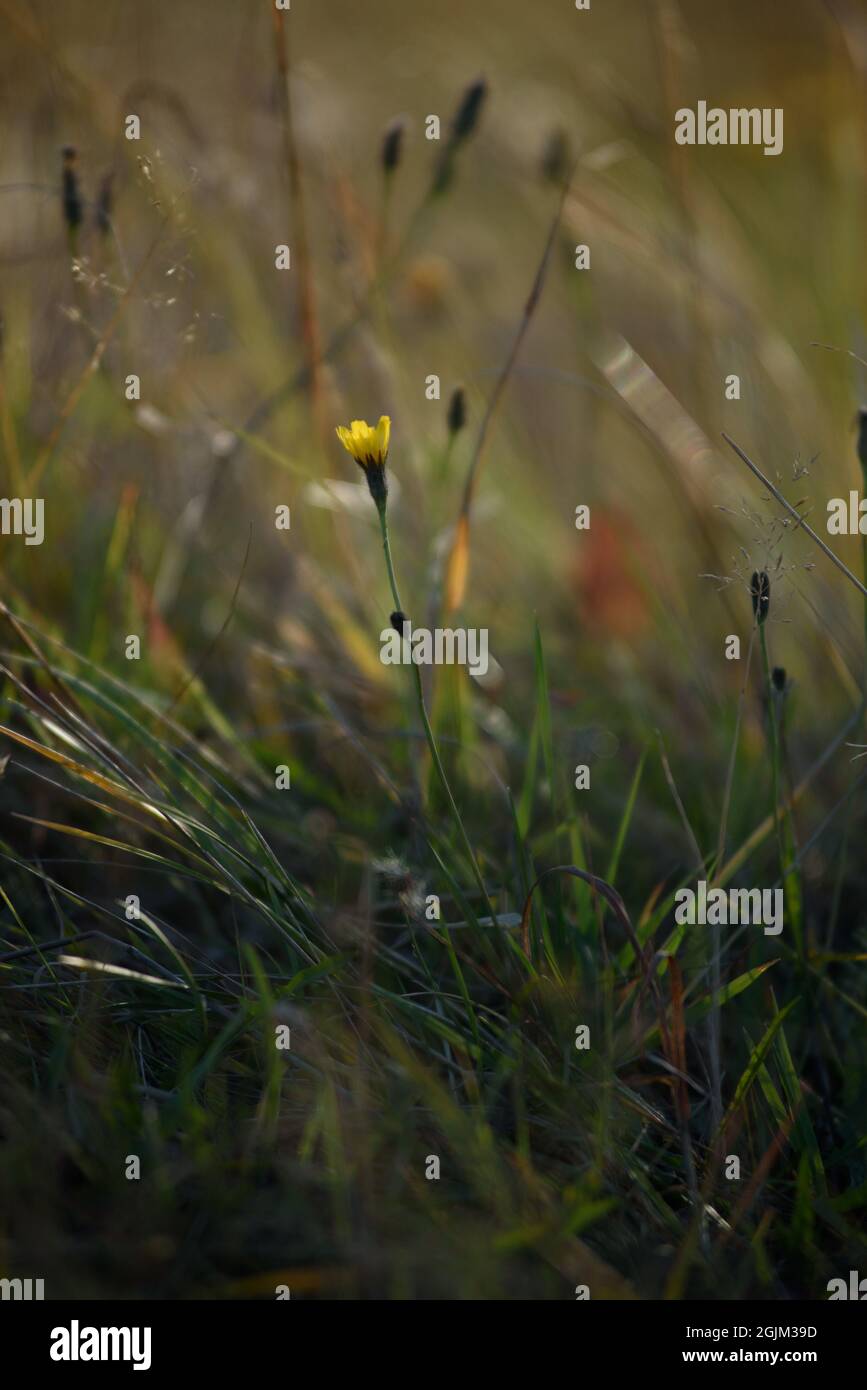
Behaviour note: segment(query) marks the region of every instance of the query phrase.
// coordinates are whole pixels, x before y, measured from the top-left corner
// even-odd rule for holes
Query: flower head
[[[378,507],[384,506],[387,493],[385,468],[388,452],[391,424],[390,417],[382,415],[376,427],[368,425],[366,421],[354,420],[349,428],[341,426],[336,428],[336,432],[341,443],[364,471],[372,497]]]

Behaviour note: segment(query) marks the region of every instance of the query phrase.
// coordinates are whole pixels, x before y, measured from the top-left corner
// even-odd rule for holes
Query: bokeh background
[[[732,947],[730,977],[782,957],[776,996],[745,990],[722,1040],[726,1102],[775,1010],[794,1000],[790,1111],[795,1137],[766,1205],[749,1208],[747,1253],[733,1240],[710,1286],[717,1296],[824,1296],[824,1279],[862,1246],[832,1203],[863,1186],[864,1085],[855,1043],[864,1015],[863,766],[845,743],[863,741],[864,603],[722,442],[727,431],[825,536],[826,500],[862,486],[854,414],[864,400],[867,15],[860,4],[628,1],[579,12],[566,0],[419,4],[294,0],[281,31],[266,0],[152,0],[148,5],[0,0],[0,422],[4,495],[45,498],[45,544],[2,537],[6,726],[92,766],[103,750],[63,738],[44,660],[113,695],[117,708],[87,704],[94,721],[112,720],[116,770],[135,765],[142,798],[159,784],[160,758],[123,719],[126,711],[232,785],[316,916],[319,946],[349,961],[345,996],[318,989],[346,1022],[378,973],[377,943],[353,935],[358,915],[416,927],[425,893],[442,893],[447,921],[466,920],[473,884],[458,854],[451,878],[432,854],[419,806],[429,777],[408,681],[377,658],[391,606],[374,510],[333,426],[391,415],[391,534],[407,612],[433,620],[477,435],[551,236],[541,290],[488,432],[472,510],[468,576],[458,621],[487,629],[496,667],[483,685],[426,672],[427,692],[459,802],[499,908],[518,917],[534,871],[572,861],[603,874],[615,855],[619,892],[655,950],[666,942],[665,895],[714,850],[725,813],[724,861],[746,845],[735,882],[766,887],[779,880],[770,834],[750,840],[770,810],[767,691],[752,628],[750,573],[770,572],[769,660],[785,670],[785,785],[811,777],[794,813],[805,918],[800,962],[760,933]],[[144,1198],[121,1243],[64,1227],[69,1182],[130,1205],[89,1154],[144,1127],[166,1166],[197,1132],[180,1168],[203,1179],[191,1201],[156,1220],[147,1278],[174,1297],[260,1278],[248,1205],[268,1219],[260,1172],[224,1246],[210,1237],[237,1075],[253,1124],[290,1125],[297,1164],[315,1160],[330,1173],[331,1214],[313,1233],[281,1232],[269,1265],[308,1269],[308,1288],[405,1296],[561,1295],[558,1278],[508,1266],[507,1203],[448,1239],[424,1218],[405,1236],[406,1195],[315,1148],[340,1108],[340,1085],[287,1121],[278,1077],[257,1109],[254,1057],[213,1051],[213,1034],[159,1034],[166,1021],[114,983],[34,977],[33,957],[5,968],[16,1088],[7,1098],[5,1269],[47,1264],[65,1292],[104,1293],[108,1270],[142,1292],[130,1250],[153,1218]],[[116,846],[148,847],[148,831],[68,800],[57,769],[18,741],[0,788],[9,882],[1,926],[8,951],[87,928],[94,897],[105,907],[140,889],[142,868]],[[628,1120],[563,1118],[564,1099],[528,1082],[529,1138],[516,1120],[522,1182],[540,1146],[597,1236],[594,1250],[645,1294],[689,1277],[676,1258],[689,1223],[679,1157],[647,1155],[639,1174],[613,1155],[639,1142]],[[149,912],[211,972],[241,961],[232,1010],[255,976],[241,947],[253,946],[284,984],[306,965],[292,951],[276,967],[273,925],[225,885],[193,885],[170,868],[148,879]],[[567,1037],[599,996],[604,944],[586,886],[558,887],[547,949],[561,964],[538,994]],[[674,145],[674,111],[697,104],[784,108],[784,152]],[[448,1093],[463,1126],[479,1105],[498,1140],[502,1085],[471,1050],[449,1072]],[[428,196],[456,109],[470,84],[486,82],[476,127],[457,148],[447,188]],[[44,1221],[24,1229],[9,1215],[40,1144],[52,1154]],[[84,220],[71,240],[60,197],[62,149],[73,146]],[[755,1167],[782,1119],[766,1093],[744,1122]],[[706,989],[706,944],[681,945],[687,981]],[[691,1117],[695,1145],[710,1145],[710,1103],[703,1089]],[[688,1070],[705,1087],[710,1043],[697,1027]],[[647,1215],[622,1215],[631,1186],[679,1196],[647,1200]],[[382,137],[400,119],[401,157],[386,181]],[[87,1064],[61,1036],[82,1021],[93,1031]],[[615,1124],[588,1177],[577,1148]],[[468,424],[450,438],[447,403],[463,387]],[[845,564],[862,574],[860,537],[833,542]],[[46,1084],[56,1108],[37,1134],[31,1109]],[[509,1038],[526,1000],[521,984],[502,1008]],[[164,1094],[198,1095],[194,1118],[163,1107]],[[387,1250],[413,1246],[370,1272],[374,1230]],[[820,1233],[803,1223],[819,1198],[835,1216]],[[218,1100],[203,1101],[195,1086],[222,1065]],[[631,1005],[628,960],[610,998]],[[591,791],[571,789],[575,764],[591,766]],[[796,1210],[791,1244],[764,1249]],[[292,793],[274,792],[274,767],[291,767]],[[77,895],[61,904],[34,866]],[[437,788],[429,787],[429,815],[448,823]],[[125,660],[127,635],[141,635],[141,661]],[[741,636],[742,660],[725,660],[727,635]],[[292,247],[291,271],[273,264],[279,243]],[[424,139],[429,114],[443,123],[440,143]],[[591,506],[590,530],[574,529],[577,505]],[[141,400],[125,399],[128,374],[141,378]],[[274,527],[277,506],[291,507],[291,530]],[[141,139],[123,137],[128,114],[140,117]],[[590,246],[590,269],[575,269],[576,245]],[[725,399],[729,374],[740,376],[740,400]]]

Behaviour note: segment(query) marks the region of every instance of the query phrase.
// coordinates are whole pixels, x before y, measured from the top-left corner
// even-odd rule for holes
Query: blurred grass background
[[[49,1295],[269,1296],[284,1281],[299,1295],[415,1297],[611,1296],[824,1297],[825,1281],[864,1260],[863,767],[844,742],[863,740],[864,606],[720,440],[726,430],[824,533],[826,499],[862,486],[853,426],[864,380],[864,215],[866,22],[858,5],[627,2],[580,13],[564,3],[407,6],[295,3],[286,17],[291,139],[269,2],[47,6],[0,0],[0,283],[3,494],[45,497],[45,545],[2,537],[5,768],[2,822],[0,1273],[47,1278]],[[496,671],[483,688],[443,670],[427,683],[445,760],[491,895],[512,926],[491,932],[425,759],[407,678],[377,660],[391,605],[373,509],[333,425],[392,415],[390,524],[405,605],[416,624],[433,619],[477,430],[515,336],[572,165],[542,290],[489,434],[472,515],[469,578],[458,621],[489,630]],[[785,669],[785,786],[812,775],[794,813],[804,933],[723,935],[722,980],[748,983],[721,1007],[721,1091],[745,1177],[722,1180],[715,1134],[708,931],[672,934],[671,892],[715,859],[733,739],[738,746],[722,858],[739,886],[779,882],[772,832],[767,700],[751,622],[750,572],[771,573],[770,662]],[[698,102],[784,108],[785,152],[674,145],[674,110]],[[568,862],[615,881],[644,944],[675,956],[685,984],[656,956],[657,1002],[620,923],[576,880],[549,879],[536,895],[529,956],[516,928],[530,884],[543,869]],[[425,198],[460,97],[481,74],[488,86],[479,121],[440,196]],[[62,147],[75,147],[85,220],[70,247],[59,198]],[[379,153],[386,127],[404,118],[403,152],[386,196]],[[469,424],[449,442],[448,400],[463,385]],[[451,936],[424,919],[426,894],[440,896]],[[108,235],[94,220],[107,175],[113,201]],[[292,1051],[274,1054],[273,1027],[291,1021]],[[861,574],[859,537],[834,547]],[[126,1154],[143,1154],[142,1182],[124,1179]],[[139,896],[147,926],[125,919],[127,895]],[[443,1180],[424,1180],[426,1155],[442,1155]],[[591,791],[572,789],[576,764],[591,765]],[[589,1055],[572,1045],[580,1022],[594,1034]],[[292,271],[274,269],[279,243],[292,246]],[[430,113],[443,122],[439,145],[423,138]],[[142,637],[141,661],[125,660],[127,634]],[[730,633],[741,635],[742,661],[724,659]],[[574,529],[577,505],[591,506],[590,531]],[[141,401],[124,398],[128,374],[141,377]],[[141,140],[123,138],[128,114],[140,116]],[[588,244],[591,270],[575,270],[575,246]],[[741,400],[725,400],[728,374],[741,376]],[[323,351],[311,390],[311,331]],[[291,530],[275,529],[277,506],[291,507]],[[99,974],[95,962],[151,977]]]

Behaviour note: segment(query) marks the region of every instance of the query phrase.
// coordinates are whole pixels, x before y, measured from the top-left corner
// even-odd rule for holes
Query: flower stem
[[[426,707],[420,669],[414,661],[412,666],[415,682],[418,706],[427,742],[436,772],[448,802],[477,883],[492,920],[496,919],[475,854],[465,829],[442,763]],[[392,558],[385,502],[377,507],[381,529],[384,553],[390,586],[396,611],[401,612],[402,608]]]

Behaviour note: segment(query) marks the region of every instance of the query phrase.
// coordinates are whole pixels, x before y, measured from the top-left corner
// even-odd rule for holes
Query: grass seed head
[[[454,436],[464,428],[467,419],[466,396],[463,386],[457,386],[451,397],[448,410],[447,423],[450,435]]]
[[[488,91],[485,79],[480,77],[470,84],[464,93],[454,119],[452,131],[452,140],[456,143],[460,143],[469,137],[475,129]]]
[[[381,161],[384,172],[387,176],[392,174],[399,165],[402,154],[405,129],[405,122],[402,118],[398,118],[389,125],[384,134],[381,149]]]
[[[768,615],[770,599],[770,582],[767,571],[753,572],[751,583],[751,592],[753,611],[759,625],[764,623]]]
[[[77,172],[77,150],[71,146],[65,146],[62,152],[62,194],[64,219],[71,233],[77,229],[82,220],[82,205]]]
[[[858,428],[857,451],[863,474],[867,477],[867,407],[862,406],[858,411],[858,416],[857,418]]]
[[[431,193],[435,196],[442,195],[449,187],[453,178],[455,156],[460,148],[476,129],[482,107],[487,95],[487,84],[484,78],[478,78],[466,88],[454,116],[449,137],[445,144],[435,172]]]
[[[540,162],[540,171],[544,179],[558,185],[562,185],[568,176],[570,165],[570,145],[568,135],[562,127],[557,127],[550,132],[545,141]]]

